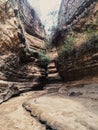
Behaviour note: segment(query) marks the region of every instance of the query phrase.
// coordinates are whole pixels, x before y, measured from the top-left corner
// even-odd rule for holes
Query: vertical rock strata
[[[20,93],[21,92],[31,90],[35,88],[41,84],[41,80],[46,77],[45,76],[45,69],[38,66],[38,54],[39,50],[44,49],[44,44],[45,44],[44,40],[45,34],[44,29],[41,23],[41,22],[33,8],[31,7],[27,1],[28,0],[0,0],[0,103],[6,100],[12,96]]]
[[[62,0],[62,1],[59,13],[58,24],[58,28],[54,34],[52,40],[52,44],[53,44],[57,47],[58,55],[58,59],[56,63],[58,70],[60,74],[66,81],[71,80],[80,79],[85,77],[86,76],[90,76],[90,77],[94,76],[98,76],[98,1],[96,0]]]

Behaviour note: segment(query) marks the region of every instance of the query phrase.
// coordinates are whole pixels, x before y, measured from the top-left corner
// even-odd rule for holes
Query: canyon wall
[[[58,53],[58,58],[56,61],[56,65],[60,75],[66,81],[80,79],[87,77],[98,76],[98,1],[96,0],[62,0],[62,1],[59,13],[58,23],[58,27],[56,31],[55,31],[52,39],[52,43],[55,47],[56,46]]]
[[[35,89],[41,89],[42,85],[42,82],[46,75],[45,70],[44,68],[40,67],[39,62],[39,51],[41,50],[45,50],[44,48],[45,44],[44,40],[45,36],[45,32],[42,24],[39,18],[34,10],[29,4],[26,0],[0,0],[0,103],[1,103],[6,100],[13,96],[21,93],[27,91]]]

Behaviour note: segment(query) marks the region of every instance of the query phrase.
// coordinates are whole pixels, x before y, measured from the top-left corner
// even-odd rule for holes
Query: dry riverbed
[[[59,91],[54,93],[55,92],[48,93],[47,91],[31,92],[25,93],[19,96],[20,97],[15,97],[0,105],[0,130],[98,130],[98,84],[96,83],[88,84],[90,83],[84,84],[86,85],[80,84],[75,84],[73,83],[69,85],[67,84],[65,85],[63,84]]]

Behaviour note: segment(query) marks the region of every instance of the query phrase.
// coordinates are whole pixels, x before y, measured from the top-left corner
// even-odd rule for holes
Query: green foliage
[[[60,52],[59,53],[59,59],[61,62],[61,63],[65,61],[65,60],[70,54],[74,47],[73,44],[74,39],[73,38],[71,35],[68,35],[67,39],[64,41],[64,44]]]
[[[48,37],[45,41],[45,46],[44,47],[47,51],[50,47],[50,45]]]
[[[96,29],[98,25],[97,23],[92,23],[86,28],[85,32],[89,34],[93,34],[96,33],[97,29]]]
[[[49,49],[51,45],[48,43],[47,44],[46,42],[45,47],[47,51]]]
[[[42,50],[39,52],[39,65],[42,67],[46,68],[50,61],[49,57],[45,55],[47,54]]]
[[[20,11],[18,15],[19,15],[20,18],[22,15],[22,13]]]

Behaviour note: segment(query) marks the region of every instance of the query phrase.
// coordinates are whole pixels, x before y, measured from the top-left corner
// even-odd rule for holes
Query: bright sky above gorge
[[[61,0],[28,0],[33,7],[37,12],[42,22],[45,26],[46,31],[49,33],[49,31],[47,30],[51,30],[52,26],[56,25],[57,24],[57,20],[58,12],[60,6]],[[51,15],[51,12],[55,12],[56,11],[57,12],[56,15],[52,16],[54,15]]]

